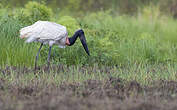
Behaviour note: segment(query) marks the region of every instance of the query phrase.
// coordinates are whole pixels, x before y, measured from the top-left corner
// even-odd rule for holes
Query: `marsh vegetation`
[[[176,1],[171,0],[159,0],[155,3],[151,0],[147,3],[136,0],[136,2],[128,2],[122,0],[118,0],[120,4],[115,6],[111,3],[117,4],[118,2],[114,0],[110,2],[98,0],[98,7],[93,5],[93,1],[90,0],[87,10],[81,5],[83,1],[68,0],[64,2],[54,0],[42,2],[27,2],[16,0],[16,2],[12,1],[8,3],[5,1],[1,1],[0,10],[0,108],[8,110],[14,109],[19,110],[28,109],[26,110],[39,109],[67,109],[65,110],[74,109],[122,109],[120,110],[136,109],[152,110],[159,109],[165,110],[172,109],[177,109],[176,105],[177,100],[177,22],[175,12]],[[46,71],[46,62],[48,46],[45,46],[41,51],[38,70],[34,72],[34,64],[35,56],[40,45],[37,43],[32,43],[28,44],[19,38],[19,31],[22,27],[30,25],[39,20],[46,20],[55,22],[66,26],[70,36],[74,34],[75,30],[82,28],[85,32],[91,56],[89,57],[85,54],[81,44],[78,42],[72,47],[61,49],[55,46],[52,51],[52,61],[50,71]],[[172,8],[163,9],[168,6]],[[124,3],[123,7],[118,6]],[[61,6],[56,6],[59,2]],[[62,6],[66,6],[64,9]]]

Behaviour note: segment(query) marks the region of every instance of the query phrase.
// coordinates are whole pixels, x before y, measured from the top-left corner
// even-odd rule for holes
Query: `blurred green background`
[[[136,15],[145,7],[150,6],[154,6],[158,7],[160,11],[164,14],[166,14],[172,16],[177,17],[177,1],[175,0],[1,0],[0,2],[6,7],[23,7],[24,5],[25,4],[30,1],[36,1],[40,3],[44,3],[45,2],[47,6],[51,7],[52,9],[56,11],[58,10],[72,13],[76,14],[85,14],[85,12],[93,12],[102,10],[106,10],[110,9],[113,10],[114,13],[119,14],[123,14]]]

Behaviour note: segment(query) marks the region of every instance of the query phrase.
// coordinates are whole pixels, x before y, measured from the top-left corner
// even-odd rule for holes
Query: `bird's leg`
[[[41,49],[43,45],[43,43],[41,43],[40,47],[36,56],[35,63],[35,71],[37,68],[37,62],[39,55]]]
[[[50,46],[49,49],[48,57],[47,62],[47,69],[49,69],[50,63],[51,50],[52,46]]]

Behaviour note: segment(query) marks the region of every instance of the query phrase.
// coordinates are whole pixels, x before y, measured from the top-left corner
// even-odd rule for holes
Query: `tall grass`
[[[66,25],[69,30],[69,36],[71,36],[78,27],[83,28],[85,32],[87,40],[91,55],[90,57],[87,56],[79,40],[77,42],[74,46],[64,49],[60,49],[56,46],[53,47],[52,52],[52,62],[55,64],[80,65],[94,65],[95,63],[101,65],[122,65],[122,66],[134,64],[172,64],[176,64],[177,58],[177,30],[177,20],[167,17],[147,17],[142,15],[137,17],[123,16],[113,16],[108,12],[98,12],[89,14],[82,18],[64,17],[59,18],[52,18],[51,22],[52,21],[65,25],[67,21],[70,22]],[[35,57],[40,44],[35,43],[27,44],[23,40],[18,37],[20,28],[24,27],[27,23],[22,22],[17,15],[13,14],[9,15],[3,14],[0,19],[0,58],[0,65],[2,66],[6,65],[19,66],[33,66]],[[48,49],[48,46],[45,46],[42,50],[40,55],[39,64],[44,64],[46,61]]]
[[[24,26],[18,20],[11,18],[7,16],[6,17],[1,19],[0,22],[0,45],[1,43],[0,50],[1,54],[0,55],[0,64],[1,66],[6,65],[11,65],[18,66],[22,65],[31,66],[29,65],[33,64],[34,53],[36,53],[36,49],[35,51],[34,48],[35,46],[33,44],[29,45],[24,43],[23,40],[19,39],[19,30]]]
[[[92,39],[92,48],[91,48],[92,52],[90,53],[94,53],[94,57],[98,57],[98,56],[101,58],[103,62],[108,62],[108,64],[122,64],[139,62],[150,63],[157,63],[155,62],[161,63],[161,62],[165,63],[168,61],[176,62],[177,60],[176,52],[177,46],[176,47],[177,39],[176,40],[177,33],[173,30],[177,30],[177,21],[169,18],[163,19],[153,20],[148,20],[142,17],[140,18],[125,16],[120,16],[112,17],[108,14],[100,12],[101,13],[97,13],[86,16],[82,22],[81,22],[83,27],[87,30],[90,39],[88,40]],[[97,50],[96,52],[94,51],[99,49],[100,55],[100,57],[99,55]],[[169,21],[170,22],[165,22],[165,21]],[[93,47],[94,49],[93,51],[92,49]],[[108,59],[110,60],[109,62]]]

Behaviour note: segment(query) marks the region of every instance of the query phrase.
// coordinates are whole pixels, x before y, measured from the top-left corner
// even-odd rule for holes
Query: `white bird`
[[[85,32],[81,29],[77,30],[74,35],[70,38],[68,37],[68,33],[66,27],[56,23],[47,21],[38,21],[33,24],[33,25],[25,27],[20,30],[20,38],[24,38],[28,39],[26,41],[27,43],[34,42],[40,42],[41,44],[41,45],[38,52],[36,56],[35,63],[35,70],[37,66],[37,62],[40,51],[44,43],[49,45],[49,50],[47,62],[48,62],[48,67],[49,69],[50,61],[51,49],[54,44],[59,46],[61,48],[65,48],[66,44],[68,46],[72,46],[74,44],[78,37],[79,37],[82,44],[87,54],[90,55],[89,52],[84,33]]]

